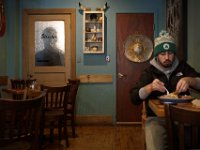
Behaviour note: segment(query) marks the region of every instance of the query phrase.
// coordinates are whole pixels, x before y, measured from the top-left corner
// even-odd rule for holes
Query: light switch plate
[[[110,56],[108,54],[106,57],[106,62],[110,62]]]

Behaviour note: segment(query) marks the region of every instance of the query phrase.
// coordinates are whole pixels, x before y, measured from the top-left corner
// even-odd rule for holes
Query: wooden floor
[[[110,125],[102,126],[98,126],[94,125],[90,126],[83,125],[85,126],[78,126],[77,129],[77,137],[75,138],[70,137],[69,140],[70,145],[69,148],[65,147],[65,143],[63,139],[60,144],[59,142],[55,140],[53,144],[51,144],[47,142],[44,144],[44,149],[47,150],[144,150],[144,147],[142,133],[142,129],[140,125],[128,125],[108,126]]]

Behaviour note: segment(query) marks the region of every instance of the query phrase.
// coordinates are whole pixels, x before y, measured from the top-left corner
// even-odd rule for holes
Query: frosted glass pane
[[[36,21],[35,24],[35,65],[38,66],[64,66],[65,52],[65,32],[64,21]]]

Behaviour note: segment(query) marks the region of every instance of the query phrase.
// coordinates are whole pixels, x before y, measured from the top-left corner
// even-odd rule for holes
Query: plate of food
[[[188,95],[179,95],[174,92],[166,95],[159,96],[158,99],[161,101],[159,102],[166,103],[180,103],[191,102],[194,98],[192,96]]]

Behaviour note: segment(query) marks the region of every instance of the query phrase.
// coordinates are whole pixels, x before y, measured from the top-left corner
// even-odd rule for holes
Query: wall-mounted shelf
[[[88,54],[97,54],[104,53],[104,11],[84,11],[83,22],[83,53]]]

